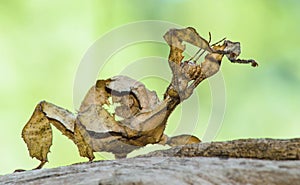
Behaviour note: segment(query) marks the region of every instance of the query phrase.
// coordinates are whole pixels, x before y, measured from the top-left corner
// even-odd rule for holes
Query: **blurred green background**
[[[0,174],[12,173],[16,168],[30,169],[37,165],[38,161],[30,158],[26,146],[21,137],[21,130],[30,117],[35,106],[40,100],[46,100],[73,111],[79,107],[74,107],[73,100],[73,86],[76,72],[82,58],[89,47],[102,35],[117,27],[134,21],[151,20],[159,20],[168,21],[181,25],[194,27],[206,38],[210,30],[215,41],[224,37],[234,41],[240,41],[242,45],[242,58],[255,58],[259,63],[259,68],[252,68],[248,65],[231,64],[224,59],[222,66],[222,72],[226,88],[226,109],[222,127],[215,140],[227,140],[239,138],[258,138],[262,137],[281,138],[300,137],[300,116],[299,112],[300,104],[300,60],[299,53],[300,13],[300,2],[295,0],[256,0],[248,1],[226,0],[166,0],[162,1],[154,0],[141,1],[137,0],[109,1],[73,1],[3,0],[0,4],[0,95],[1,99],[0,114]],[[54,141],[48,158],[50,162],[44,166],[48,168],[66,165],[87,160],[80,157],[74,144],[54,129]],[[208,120],[211,107],[211,97],[208,83],[205,82],[198,87],[199,99],[202,103],[199,125],[203,125]],[[152,45],[140,47],[136,46],[123,53],[119,60],[128,60],[138,53],[161,52],[167,62],[168,50],[167,46]],[[162,93],[167,83],[160,84],[145,80],[148,86]],[[200,127],[193,132],[201,138],[204,130]],[[117,74],[118,70],[110,70],[112,76]],[[172,117],[168,127],[172,130]]]

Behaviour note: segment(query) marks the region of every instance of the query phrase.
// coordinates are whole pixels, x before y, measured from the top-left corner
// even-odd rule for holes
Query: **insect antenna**
[[[217,42],[209,46],[211,46],[212,47],[222,42],[227,38],[225,36],[224,38]]]

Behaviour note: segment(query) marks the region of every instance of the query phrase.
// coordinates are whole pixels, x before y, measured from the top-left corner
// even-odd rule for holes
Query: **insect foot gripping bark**
[[[172,137],[168,137],[164,132],[168,118],[177,105],[192,95],[193,91],[199,84],[203,80],[213,75],[219,70],[222,58],[225,56],[233,63],[249,63],[253,66],[258,66],[254,60],[244,60],[238,59],[240,52],[240,43],[227,40],[212,45],[198,34],[194,28],[189,27],[182,29],[171,29],[163,36],[170,48],[170,52],[168,60],[169,65],[172,71],[172,79],[164,94],[163,100],[159,99],[155,91],[148,90],[143,83],[126,76],[117,76],[104,80],[98,80],[95,85],[90,88],[82,103],[77,115],[74,114],[67,110],[45,101],[40,102],[36,107],[30,119],[22,130],[22,136],[28,148],[30,156],[37,159],[41,162],[37,169],[41,168],[47,161],[47,155],[52,144],[52,130],[50,124],[54,125],[63,134],[73,141],[78,148],[79,152],[82,157],[87,157],[91,162],[94,158],[93,153],[104,151],[113,153],[116,158],[124,158],[132,151],[148,144],[158,144],[174,146],[201,142],[196,136],[186,134]],[[199,51],[189,60],[183,61],[183,53],[185,49],[183,42],[187,42],[199,48]],[[206,51],[206,55],[202,63],[197,63],[197,59]]]

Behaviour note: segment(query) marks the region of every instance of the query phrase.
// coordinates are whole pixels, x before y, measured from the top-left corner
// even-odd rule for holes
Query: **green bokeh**
[[[2,0],[0,4],[0,95],[1,99],[0,114],[1,127],[0,132],[0,174],[10,173],[18,168],[29,169],[37,165],[38,161],[30,158],[25,144],[20,135],[22,129],[34,109],[35,105],[41,100],[49,101],[73,111],[78,107],[73,107],[73,85],[76,72],[81,59],[87,50],[100,36],[117,27],[134,21],[151,20],[159,20],[168,21],[181,25],[195,27],[205,38],[209,30],[213,35],[213,39],[217,40],[226,36],[229,40],[242,42],[242,58],[254,57],[261,65],[255,69],[247,65],[234,65],[224,60],[222,70],[226,88],[226,109],[223,124],[216,140],[226,140],[238,138],[261,137],[283,138],[300,137],[300,118],[299,114],[300,102],[300,63],[299,50],[300,16],[299,12],[300,2],[295,0],[256,0],[248,1],[226,0],[190,0],[170,0],[160,1],[156,0],[142,1],[138,0],[108,1],[46,1],[30,0],[26,1],[16,0]],[[74,144],[54,129],[54,139],[49,156],[50,163],[45,165],[49,168],[87,160],[80,157]],[[199,121],[200,126],[208,120],[211,100],[208,83],[204,82],[198,89],[203,112]],[[122,59],[128,60],[138,52],[146,53],[156,51],[165,52],[166,57],[168,50],[164,47],[156,45],[148,46],[134,47],[120,54]],[[152,85],[155,82],[144,80],[153,89],[158,89],[160,93],[164,91],[164,87]],[[199,126],[194,133],[201,138],[203,132],[203,128]],[[176,111],[169,124],[168,130],[172,130],[172,120],[177,120]],[[116,75],[117,70],[111,70],[111,76]]]

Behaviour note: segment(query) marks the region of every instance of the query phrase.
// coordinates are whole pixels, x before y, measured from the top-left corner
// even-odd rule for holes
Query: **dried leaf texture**
[[[258,66],[254,60],[243,60],[238,58],[241,52],[240,43],[226,40],[221,44],[211,44],[198,34],[194,28],[189,27],[181,29],[171,29],[163,36],[170,48],[170,52],[168,60],[169,65],[172,71],[172,79],[164,95],[164,99],[160,101],[155,91],[146,88],[144,84],[129,77],[125,76],[117,76],[104,80],[98,80],[95,85],[91,87],[84,99],[76,116],[69,111],[47,102],[43,101],[38,104],[32,116],[22,131],[22,136],[28,148],[31,157],[37,158],[42,163],[36,168],[41,168],[47,161],[47,155],[52,144],[52,132],[50,123],[53,125],[77,145],[79,152],[82,157],[87,157],[90,161],[94,159],[94,152],[99,152],[103,151],[112,152],[118,158],[125,158],[131,151],[149,144],[158,144],[174,146],[197,143],[201,141],[195,136],[186,134],[172,137],[168,137],[164,132],[168,119],[173,110],[183,101],[191,96],[195,88],[205,79],[213,75],[219,71],[222,59],[225,55],[232,63],[249,63],[253,66]],[[190,60],[183,61],[184,56],[185,46],[183,42],[191,43],[200,49]],[[203,63],[196,62],[205,51],[206,52]],[[204,52],[200,53],[202,49]]]
[[[44,163],[48,161],[47,156],[50,150],[50,146],[52,145],[52,131],[50,123],[54,124],[62,133],[71,139],[74,140],[73,132],[74,128],[74,123],[75,119],[74,115],[67,110],[63,109],[48,102],[42,101],[36,107],[33,114],[30,119],[25,126],[22,131],[22,136],[26,144],[29,151],[31,157],[36,158],[42,162],[38,167],[38,168],[42,167]]]

